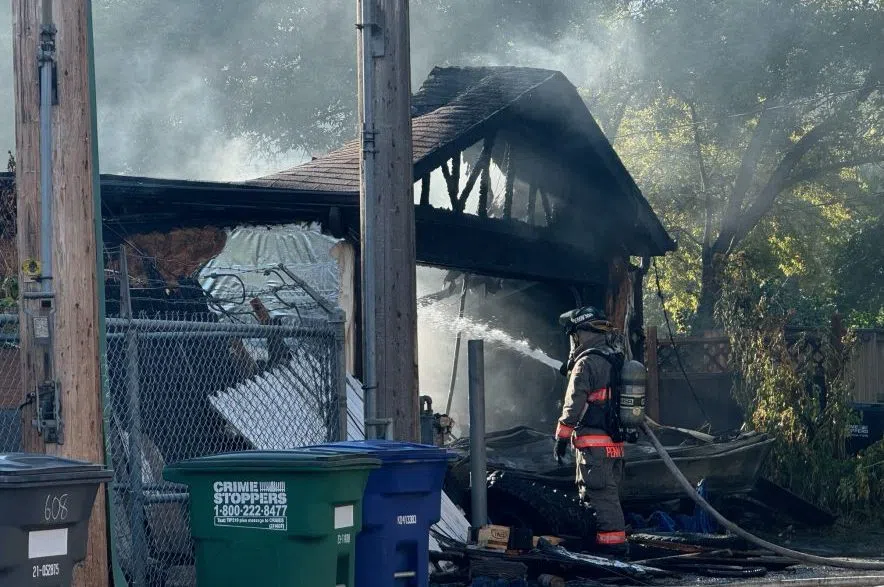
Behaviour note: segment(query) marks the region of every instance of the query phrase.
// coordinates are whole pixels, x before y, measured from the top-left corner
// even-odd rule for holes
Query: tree
[[[715,300],[720,296],[723,272],[730,257],[743,246],[754,229],[784,201],[806,201],[818,186],[827,186],[835,204],[850,191],[842,172],[884,159],[882,84],[884,80],[881,31],[884,26],[884,7],[876,1],[787,0],[751,0],[739,3],[702,0],[651,0],[633,3],[623,17],[631,20],[641,41],[639,50],[644,60],[637,91],[614,137],[628,164],[634,166],[643,188],[683,242],[699,255],[699,286],[694,327],[711,327]],[[663,149],[664,153],[648,153],[648,147]]]
[[[835,274],[837,286],[836,297],[839,306],[852,308],[852,325],[862,327],[884,327],[884,245],[884,218],[880,217],[864,224],[860,230],[838,248],[836,253]]]

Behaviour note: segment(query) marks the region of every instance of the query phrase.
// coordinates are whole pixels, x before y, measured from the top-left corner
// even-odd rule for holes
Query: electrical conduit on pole
[[[48,403],[54,404],[51,413],[56,422],[56,437],[46,434],[43,440],[63,443],[63,426],[61,422],[59,394],[55,369],[53,320],[54,316],[52,267],[53,225],[52,211],[53,189],[53,145],[52,126],[53,104],[53,74],[56,56],[56,28],[53,21],[52,0],[43,0],[39,44],[37,52],[40,85],[39,112],[40,134],[39,139],[40,161],[40,265],[39,272],[41,292],[25,292],[24,297],[35,299],[40,310],[33,315],[35,332],[41,332],[44,343],[43,351],[46,368],[44,381],[37,381],[35,397],[38,429],[42,434],[43,410],[46,402],[41,392],[49,384]]]
[[[378,424],[377,399],[378,381],[376,359],[376,266],[375,224],[377,199],[375,192],[375,133],[374,94],[374,39],[377,32],[373,8],[374,0],[361,0],[358,29],[362,62],[359,82],[362,94],[360,139],[361,143],[361,206],[362,224],[361,229],[362,261],[363,365],[364,410],[366,438],[377,438],[375,428]]]
[[[55,44],[56,28],[53,23],[52,0],[42,0],[42,23],[38,55],[40,74],[40,165],[41,199],[41,281],[44,298],[49,301],[52,297],[52,247],[53,237],[52,204],[53,192],[52,169],[52,117],[53,95],[53,72],[55,61]]]

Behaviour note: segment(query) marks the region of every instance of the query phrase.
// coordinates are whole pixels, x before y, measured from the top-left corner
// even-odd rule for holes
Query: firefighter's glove
[[[565,438],[556,438],[556,442],[554,451],[554,455],[556,460],[558,464],[562,464],[564,456],[567,454],[568,446],[571,439]]]

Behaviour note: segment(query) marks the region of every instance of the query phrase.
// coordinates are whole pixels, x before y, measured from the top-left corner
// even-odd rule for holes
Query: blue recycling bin
[[[363,502],[363,527],[356,540],[355,587],[427,587],[429,583],[429,529],[441,518],[441,491],[448,464],[456,455],[452,452],[434,446],[381,440],[330,443],[310,448],[314,450],[349,452],[367,452],[382,462],[381,467],[372,471],[367,482]]]

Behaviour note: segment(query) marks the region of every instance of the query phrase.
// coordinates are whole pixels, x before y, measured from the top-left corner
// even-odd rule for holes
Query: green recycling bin
[[[246,451],[192,459],[169,465],[164,470],[165,479],[189,486],[190,516],[198,587],[239,587],[252,585],[266,587],[354,587],[355,537],[361,529],[363,492],[370,472],[380,466],[380,460],[361,454],[343,454],[293,451]]]

